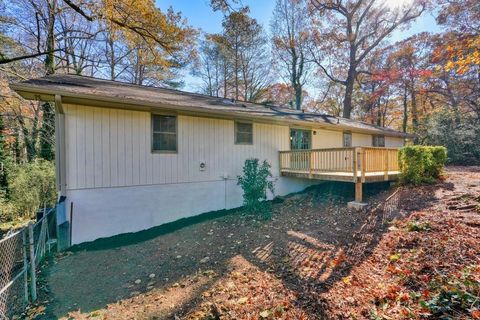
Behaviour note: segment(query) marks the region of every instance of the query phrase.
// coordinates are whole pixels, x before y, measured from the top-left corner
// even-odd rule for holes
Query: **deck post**
[[[363,196],[362,195],[363,183],[361,181],[357,181],[356,183],[355,181],[355,202],[360,203],[362,203]]]
[[[383,150],[384,154],[384,180],[387,181],[388,181],[388,171],[389,165],[388,160],[389,154],[388,150]]]
[[[361,161],[360,165],[361,175],[361,181],[362,183],[365,182],[365,178],[366,164],[366,153],[364,148],[360,148],[360,155],[361,153],[360,161]]]
[[[352,151],[353,155],[352,163],[353,177],[353,182],[356,183],[358,179],[357,180],[358,173],[357,175],[358,159],[357,149],[355,146]]]
[[[312,176],[312,172],[314,163],[314,152],[310,150],[309,153],[309,177],[311,180]]]

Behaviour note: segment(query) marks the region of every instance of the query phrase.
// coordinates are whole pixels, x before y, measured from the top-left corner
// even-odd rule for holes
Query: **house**
[[[10,85],[23,98],[56,102],[56,164],[59,195],[66,197],[66,216],[72,227],[72,243],[76,244],[118,234],[138,231],[186,217],[217,210],[234,208],[242,205],[242,190],[238,187],[236,178],[241,172],[245,159],[254,157],[269,160],[276,180],[276,195],[284,195],[299,191],[321,180],[349,181],[357,184],[357,200],[361,202],[361,187],[364,182],[392,180],[399,174],[395,149],[404,145],[406,134],[353,120],[272,106],[235,101],[168,89],[141,86],[74,75],[53,75]]]

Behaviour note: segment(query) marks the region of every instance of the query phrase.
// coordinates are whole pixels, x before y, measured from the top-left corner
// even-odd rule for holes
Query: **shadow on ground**
[[[327,302],[318,297],[336,282],[348,275],[351,269],[368,257],[388,228],[388,222],[408,215],[410,211],[429,207],[434,198],[435,188],[448,186],[432,186],[430,194],[414,194],[408,189],[388,189],[389,185],[381,183],[366,185],[365,192],[367,201],[371,204],[368,209],[360,212],[352,211],[346,208],[346,202],[354,197],[353,184],[332,182],[309,188],[306,192],[275,200],[273,206],[273,218],[269,221],[259,221],[252,217],[242,216],[238,210],[217,212],[136,233],[104,239],[72,248],[71,252],[55,258],[46,270],[45,277],[49,287],[43,298],[48,300],[46,318],[66,317],[68,313],[74,318],[93,312],[100,315],[105,314],[113,318],[163,319],[192,313],[200,306],[205,292],[232,270],[231,259],[240,256],[258,269],[270,273],[295,295],[294,304],[312,319],[323,319]],[[407,194],[409,201],[403,201]]]

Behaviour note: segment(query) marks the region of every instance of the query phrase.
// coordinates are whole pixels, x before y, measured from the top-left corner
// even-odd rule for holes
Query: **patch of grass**
[[[412,232],[423,232],[430,231],[431,229],[430,223],[426,222],[410,221],[407,225],[407,231]]]

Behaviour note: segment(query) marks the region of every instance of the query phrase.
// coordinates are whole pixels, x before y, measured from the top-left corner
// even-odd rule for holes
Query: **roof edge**
[[[398,131],[392,129],[379,127],[360,121],[339,117],[332,117],[348,121],[362,123],[371,127],[371,129],[361,129],[350,126],[344,124],[318,123],[310,121],[287,119],[277,119],[272,121],[266,117],[258,116],[246,116],[236,111],[214,111],[200,110],[194,107],[183,107],[175,105],[169,105],[165,103],[158,104],[136,99],[111,97],[100,95],[79,93],[75,93],[67,90],[43,88],[38,86],[23,82],[9,83],[10,88],[26,99],[33,100],[55,101],[55,95],[59,95],[65,97],[93,102],[96,101],[115,104],[121,104],[128,109],[137,110],[143,107],[144,109],[153,108],[159,108],[183,111],[204,115],[220,115],[228,117],[242,117],[261,120],[269,122],[301,125],[302,124],[309,127],[326,128],[333,128],[347,130],[358,133],[375,134],[380,134],[391,137],[406,138],[413,138],[415,135]],[[108,80],[89,77],[88,78],[99,80],[106,81]],[[138,87],[153,88],[155,87],[138,86]],[[184,91],[174,90],[180,92]]]

